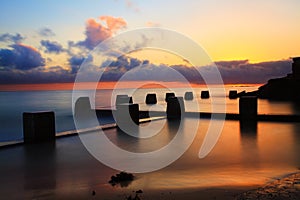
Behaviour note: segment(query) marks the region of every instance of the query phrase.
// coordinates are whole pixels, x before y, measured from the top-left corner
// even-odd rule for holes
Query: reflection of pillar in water
[[[240,128],[241,134],[251,134],[256,135],[257,133],[257,121],[255,120],[240,120]]]
[[[49,142],[30,144],[24,146],[24,190],[43,191],[50,191],[56,187],[56,175],[57,177],[56,168],[56,144],[54,140]]]

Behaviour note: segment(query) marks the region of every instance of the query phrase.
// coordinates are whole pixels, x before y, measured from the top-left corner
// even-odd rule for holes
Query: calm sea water
[[[55,112],[56,118],[56,131],[59,132],[75,130],[72,113],[72,90],[66,91],[33,91],[11,92],[0,92],[0,142],[15,140],[22,140],[22,112],[45,111],[51,110]],[[155,110],[166,110],[166,104],[164,101],[165,93],[171,91],[166,89],[140,89],[135,91],[128,89],[120,89],[112,93],[112,90],[102,90],[97,92],[95,106],[97,108],[109,108],[114,106],[115,98],[115,94],[125,94],[132,93],[134,103],[139,103],[142,110],[146,110],[150,109]],[[259,100],[258,112],[265,114],[300,114],[300,106],[290,102],[282,102],[263,100]],[[186,111],[198,111],[207,112],[211,111],[211,99],[201,99],[200,97],[201,91],[206,88],[196,88],[194,91],[194,100],[185,102]],[[231,100],[226,97],[226,112],[233,113],[238,113],[238,99]],[[147,106],[144,102],[147,93],[157,93],[158,105],[152,106]],[[238,92],[245,90],[250,92],[258,88],[250,86],[248,87],[241,87],[225,86],[227,95],[229,90],[238,90]],[[176,88],[172,90],[178,96],[183,96],[187,89],[180,88]],[[217,103],[225,100],[216,95]],[[198,102],[199,108],[193,106],[195,102]]]
[[[205,158],[199,159],[198,154],[212,120],[193,118],[183,118],[182,123],[181,135],[184,140],[190,137],[191,130],[196,130],[196,135],[191,145],[183,155],[173,163],[163,169],[149,173],[137,174],[137,179],[127,186],[126,190],[129,195],[134,190],[142,189],[149,193],[153,190],[169,191],[186,188],[191,189],[202,187],[227,186],[239,186],[260,185],[288,173],[294,172],[300,169],[300,123],[289,123],[259,122],[253,127],[244,129],[239,121],[229,120],[225,121],[219,140],[209,154]],[[59,140],[53,154],[56,166],[54,171],[55,183],[52,189],[54,192],[65,192],[72,188],[72,194],[89,194],[96,187],[99,194],[106,192],[110,195],[114,195],[117,190],[124,195],[124,188],[112,188],[106,183],[114,172],[109,168],[94,161],[89,161],[90,157],[78,137],[68,137]],[[22,112],[29,111],[54,110],[56,114],[56,126],[57,132],[75,129],[72,114],[72,91],[44,91],[28,92],[0,92],[0,141],[22,140]],[[154,128],[164,125],[155,136],[144,139],[138,139],[131,137],[117,129],[109,129],[105,131],[106,136],[115,144],[121,148],[133,152],[150,152],[162,148],[174,138],[178,129],[177,123],[163,119],[140,125],[146,126],[151,123]],[[166,106],[164,100],[166,89],[142,89],[133,93],[133,101],[140,104],[141,109],[151,109],[164,110]],[[259,100],[259,113],[270,114],[300,114],[299,105],[294,103],[263,100]],[[115,100],[111,90],[104,90],[97,93],[95,108],[107,108],[113,106]],[[202,88],[196,89],[194,102],[200,103],[199,109],[192,106],[192,102],[185,102],[186,110],[191,111],[211,111],[210,99],[206,100],[199,98]],[[13,150],[13,158],[12,164],[14,168],[24,166],[23,152],[9,148],[3,152],[3,163],[7,163],[5,159],[8,155],[6,151]],[[154,92],[158,94],[159,105],[151,107],[144,104],[146,93]],[[226,98],[226,112],[238,113],[238,99],[230,100]],[[236,87],[226,86],[226,91],[233,89],[240,91],[251,91],[257,89],[253,87]],[[26,178],[32,176],[24,176],[21,172],[21,177],[14,174],[9,176],[17,177],[17,182],[26,185]],[[182,96],[187,89],[173,89],[177,96]],[[126,94],[131,90],[118,90],[117,94]],[[137,160],[133,159],[128,165],[138,165]],[[175,153],[180,148],[176,149],[169,153]],[[220,100],[216,102],[222,102],[220,97],[215,97]],[[75,183],[73,173],[77,177]],[[28,168],[32,169],[31,161]],[[69,162],[72,167],[67,168]],[[3,187],[10,188],[9,184]],[[12,170],[7,166],[8,172]],[[90,183],[96,183],[97,187],[93,185]],[[86,167],[81,167],[84,162]],[[93,134],[99,134],[96,130]]]

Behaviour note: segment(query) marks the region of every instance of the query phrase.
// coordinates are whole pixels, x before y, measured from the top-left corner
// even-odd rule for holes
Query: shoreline
[[[158,189],[154,190],[146,190],[137,196],[142,200],[145,199],[168,199],[183,200],[187,199],[191,200],[206,199],[238,200],[265,199],[300,199],[300,171],[295,171],[297,172],[282,175],[282,176],[275,178],[277,180],[269,181],[262,185],[236,186],[220,186],[186,189],[163,190]],[[127,192],[127,193],[123,191],[122,194],[116,194],[116,197],[107,196],[107,198],[112,199],[127,199],[130,195],[133,199],[136,195],[136,191]]]

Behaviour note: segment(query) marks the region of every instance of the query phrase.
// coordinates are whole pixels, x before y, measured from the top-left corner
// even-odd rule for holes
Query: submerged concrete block
[[[201,91],[201,98],[204,99],[208,99],[210,96],[209,91]]]
[[[185,110],[184,101],[183,102],[183,97],[170,97],[167,103],[167,118],[170,119],[177,118],[181,118],[181,115],[184,114]]]
[[[135,124],[138,125],[139,123],[139,106],[138,104],[124,103],[125,104],[121,104],[117,105],[116,116],[116,124],[120,127],[129,127]]]
[[[239,102],[239,109],[240,119],[243,120],[256,120],[257,118],[257,107],[258,109],[257,102],[257,97],[255,96],[242,96],[244,97],[240,97]]]
[[[175,97],[175,93],[166,93],[165,100],[167,103],[169,99],[170,98],[171,98]]]
[[[130,97],[127,95],[117,95],[115,105],[127,103],[133,103],[133,101],[132,97]]]
[[[146,95],[146,101],[145,99],[146,104],[156,104],[157,102],[157,98],[155,93],[151,93]]]
[[[185,94],[184,99],[187,100],[193,100],[194,96],[193,98],[193,92],[185,92]]]
[[[91,106],[89,97],[79,97],[75,103],[75,117],[80,117],[78,116],[85,117],[90,114],[91,110]]]
[[[236,99],[238,96],[237,90],[230,90],[229,93],[229,99]]]
[[[27,143],[32,143],[46,141],[54,141],[55,139],[55,132],[56,134],[55,127],[55,113],[52,111],[46,111],[44,112],[24,112],[23,115],[23,130],[24,142]]]

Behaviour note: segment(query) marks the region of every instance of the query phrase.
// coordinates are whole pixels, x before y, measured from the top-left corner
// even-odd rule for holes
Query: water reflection
[[[300,139],[300,123],[294,123],[293,127],[294,131],[293,132],[293,136],[294,140],[293,141],[293,146],[292,144],[294,151],[295,152],[300,152],[300,147],[299,143]],[[298,169],[299,171],[300,169],[300,163],[299,154],[296,153],[295,156],[295,165]]]
[[[48,142],[37,144],[30,144],[24,145],[24,189],[27,190],[38,190],[42,189],[45,191],[57,188],[56,187],[56,145],[55,141],[53,142]]]
[[[259,151],[257,147],[257,121],[255,120],[242,120],[238,123],[240,123],[240,132],[241,146],[242,162],[244,166],[248,166],[254,168],[258,168],[259,166],[260,160]]]
[[[249,135],[247,136],[251,135],[256,137],[257,135],[257,121],[255,120],[241,120],[240,123],[240,132],[242,136]]]
[[[165,146],[175,137],[180,125],[180,120],[159,120],[161,121],[149,122],[154,124],[151,125],[153,129],[159,130],[158,133],[151,137],[147,138],[142,138],[134,137],[130,135],[125,132],[120,128],[106,130],[105,133],[112,143],[125,150],[138,153],[155,151]],[[140,124],[140,126],[135,131],[135,135],[141,135],[143,130],[142,128],[148,126],[149,123]]]

